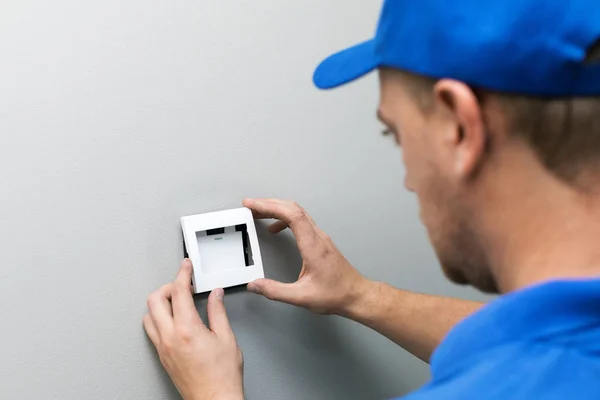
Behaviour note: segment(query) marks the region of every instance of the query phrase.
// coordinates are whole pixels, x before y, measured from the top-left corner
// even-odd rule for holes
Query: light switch
[[[186,251],[193,264],[193,284],[195,293],[206,292],[219,287],[225,288],[244,284],[256,279],[264,277],[263,269],[256,231],[252,214],[250,210],[246,208],[236,209],[182,217],[181,222],[184,238]]]
[[[244,249],[242,237],[242,232],[237,232],[236,231],[213,235],[197,235],[198,246],[201,262],[204,273],[209,274],[229,270],[242,268],[246,267],[244,256]]]

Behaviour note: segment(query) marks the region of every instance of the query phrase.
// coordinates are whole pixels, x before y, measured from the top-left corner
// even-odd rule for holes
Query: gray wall
[[[236,207],[245,196],[274,196],[294,199],[303,204],[363,274],[412,290],[475,297],[474,293],[444,282],[418,218],[416,200],[402,188],[403,172],[399,152],[390,141],[381,138],[374,116],[378,92],[375,75],[337,92],[319,92],[311,86],[311,72],[323,55],[371,36],[380,7],[379,2],[336,0],[285,1],[273,0],[131,1],[103,0],[3,0],[0,15],[0,241],[0,327],[0,399],[173,399],[178,398],[141,327],[147,294],[174,277],[182,255],[179,216]],[[245,355],[248,399],[374,399],[403,394],[428,380],[428,367],[370,330],[339,318],[314,316],[303,310],[271,302],[239,290],[226,296],[230,318]],[[270,237],[260,225],[260,238],[266,272],[269,277],[292,280],[301,261],[289,236]],[[198,298],[198,306],[204,316],[205,300]]]

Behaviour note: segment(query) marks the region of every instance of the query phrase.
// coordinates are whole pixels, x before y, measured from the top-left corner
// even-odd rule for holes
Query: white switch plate
[[[192,281],[195,293],[201,293],[210,291],[216,288],[223,288],[245,284],[254,280],[264,277],[262,261],[255,227],[252,212],[246,208],[235,209],[182,217],[181,222],[187,253],[193,264],[193,270]],[[236,230],[236,226],[245,225],[247,233],[246,237],[250,250],[248,258],[252,265],[246,265],[246,250],[243,245],[245,232]]]

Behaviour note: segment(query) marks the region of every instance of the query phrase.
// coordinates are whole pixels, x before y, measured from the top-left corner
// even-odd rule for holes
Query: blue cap
[[[600,95],[600,63],[585,62],[587,52],[600,38],[600,0],[385,0],[375,37],[331,56],[319,65],[313,77],[316,86],[323,89],[333,88],[358,78],[379,67],[390,67],[434,78],[452,78],[480,88],[522,94],[558,97]]]

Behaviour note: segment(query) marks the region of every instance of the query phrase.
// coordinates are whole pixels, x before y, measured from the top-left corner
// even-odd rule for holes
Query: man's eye
[[[396,134],[393,130],[389,128],[385,128],[381,132],[383,136],[393,136],[398,146],[402,145],[401,144],[400,139],[400,135]]]

